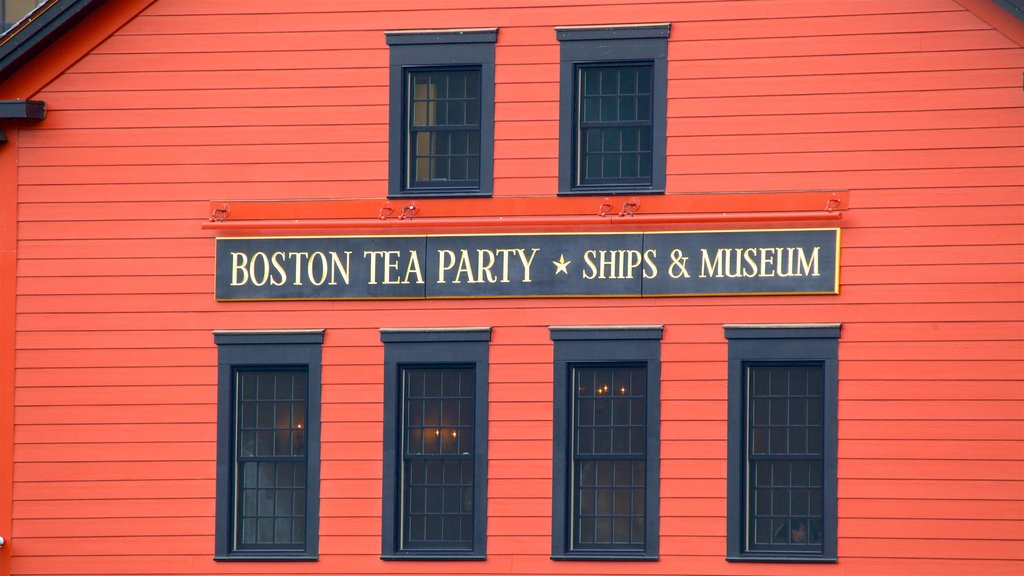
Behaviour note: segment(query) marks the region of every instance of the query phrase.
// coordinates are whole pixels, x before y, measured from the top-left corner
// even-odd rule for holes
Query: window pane
[[[635,94],[637,87],[637,78],[638,72],[636,68],[626,68],[621,71],[620,78],[620,86],[619,91],[623,94]]]

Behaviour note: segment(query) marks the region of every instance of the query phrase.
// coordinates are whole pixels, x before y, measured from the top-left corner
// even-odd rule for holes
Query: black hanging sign
[[[667,296],[769,294],[838,294],[839,229],[801,229],[797,230],[763,230],[578,234],[423,235],[411,236],[217,238],[216,293],[217,300],[558,297],[585,296]]]

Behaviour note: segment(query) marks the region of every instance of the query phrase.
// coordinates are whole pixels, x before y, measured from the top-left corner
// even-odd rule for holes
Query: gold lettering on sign
[[[399,264],[398,259],[400,252],[396,250],[392,251],[383,251],[384,260],[383,264],[384,272],[384,278],[383,283],[388,285],[395,284],[399,284],[400,282],[395,273],[397,272]]]
[[[462,283],[460,279],[464,273],[465,274],[467,283],[479,283],[479,281],[474,278],[472,265],[471,264],[468,250],[460,250],[459,252],[460,256],[458,260],[458,265],[455,278],[452,282],[454,284]]]
[[[232,263],[231,286],[238,286],[246,284],[249,276],[246,267],[247,257],[245,253],[239,252],[231,252]]]
[[[293,285],[298,286],[302,286],[301,266],[303,257],[308,257],[308,252],[289,252],[288,257],[295,260],[295,268]]]
[[[417,285],[423,283],[422,274],[418,256],[415,250],[408,250],[409,257],[406,264],[404,277],[399,273],[401,266],[401,250],[369,250],[364,252],[364,258],[369,262],[369,278],[367,284],[372,285],[382,284],[387,285],[402,285],[410,283],[410,277],[415,275]],[[378,279],[378,261],[381,269],[380,279]]]
[[[645,266],[643,276],[646,279],[652,279],[657,277],[658,273],[658,269],[655,263],[655,259],[657,256],[657,251],[653,249],[649,249],[644,251],[643,257]]]
[[[377,257],[382,255],[383,251],[364,251],[364,259],[369,258],[369,277],[368,284],[373,285],[377,284]]]
[[[495,262],[495,253],[491,250],[477,250],[477,259],[478,281],[481,282],[495,283],[497,281],[491,269]]]
[[[720,248],[711,253],[706,249],[701,248],[701,278],[757,278],[803,276],[820,277],[819,266],[820,246],[815,246],[808,256],[802,247],[745,248]]]
[[[416,280],[415,284],[423,284],[424,282],[420,264],[418,254],[415,250],[409,250],[409,262],[407,266],[405,275],[403,279],[403,284],[410,284],[410,276],[415,275]]]
[[[231,286],[240,286],[248,284],[259,287],[269,284],[276,287],[284,286],[291,279],[294,286],[303,286],[305,280],[317,287],[325,284],[336,285],[339,274],[344,284],[349,284],[350,251],[344,251],[344,262],[337,252],[288,252],[278,251],[268,254],[259,250],[250,256],[243,252],[231,252]],[[294,266],[287,266],[289,260],[294,260]],[[289,270],[294,274],[289,279]]]
[[[523,283],[531,283],[530,273],[533,260],[540,248],[533,248],[529,258],[527,258],[523,249],[516,249],[522,262],[524,269]]]
[[[510,282],[510,264],[515,264],[516,256],[522,267],[522,283],[531,283],[531,265],[540,248],[532,248],[528,256],[525,248],[504,249],[463,249],[457,250],[441,249],[437,251],[437,284],[451,283],[455,284],[506,283]],[[500,262],[500,275],[494,269]]]
[[[437,283],[442,284],[446,283],[445,277],[445,273],[453,267],[454,267],[456,258],[453,250],[438,250],[438,274]]]
[[[319,286],[323,285],[327,281],[328,273],[328,266],[326,256],[323,252],[313,252],[308,259],[307,270],[307,276],[312,284]]]
[[[264,252],[255,252],[250,260],[250,267],[249,271],[251,283],[256,286],[263,286],[267,282],[269,275],[269,264],[267,256]],[[262,275],[257,275],[257,269],[262,269]]]
[[[337,285],[335,273],[336,271],[341,274],[342,279],[345,285],[349,285],[350,279],[349,273],[350,267],[350,263],[351,251],[345,251],[345,261],[343,265],[337,254],[337,252],[330,252],[331,258],[331,274],[330,285]]]
[[[598,294],[661,295],[665,294],[836,293],[838,268],[838,230],[834,245],[827,231],[798,231],[722,231],[708,235],[670,232],[648,238],[645,234],[595,235],[572,234],[568,243],[563,235],[470,235],[464,238],[422,236],[396,237],[383,244],[371,237],[290,239],[283,242],[268,238],[246,243],[217,243],[217,297],[223,299],[387,298],[442,297],[568,296]],[[541,252],[541,286],[526,286],[533,282],[532,266]],[[397,286],[431,284],[426,290],[406,290]],[[356,286],[351,288],[354,265]]]
[[[271,278],[270,282],[274,287],[283,286],[287,281],[287,273],[284,267],[284,261],[287,255],[283,252],[279,251],[273,253],[270,258],[271,265],[276,273],[276,278]]]
[[[657,274],[657,268],[654,262],[656,251],[652,249],[643,252],[632,249],[618,249],[614,250],[588,250],[584,252],[583,258],[585,268],[582,273],[583,279],[633,279],[643,265],[642,275],[647,278],[654,278]]]
[[[818,254],[821,247],[815,246],[809,261],[804,258],[804,253],[802,248],[799,249],[799,268],[802,269],[802,275],[819,276],[818,265]]]

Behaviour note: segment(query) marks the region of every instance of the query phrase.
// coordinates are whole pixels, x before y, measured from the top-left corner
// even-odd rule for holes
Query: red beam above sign
[[[216,230],[295,229],[351,229],[380,230],[420,228],[506,228],[574,226],[641,226],[648,224],[794,221],[837,221],[848,207],[848,191],[802,191],[797,192],[776,192],[623,196],[459,198],[333,199],[272,201],[252,200],[211,201],[209,222],[203,228]]]

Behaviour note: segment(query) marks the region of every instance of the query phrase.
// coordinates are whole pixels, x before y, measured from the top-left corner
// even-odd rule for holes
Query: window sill
[[[262,561],[318,561],[318,555],[309,555],[303,552],[298,553],[284,552],[247,552],[245,553],[233,553],[229,555],[216,555],[212,558],[217,562]]]
[[[426,188],[422,189],[405,190],[388,194],[388,198],[395,199],[424,198],[488,198],[493,195],[488,191],[476,189],[444,188]]]
[[[593,196],[600,195],[605,196],[628,195],[664,195],[666,191],[663,189],[655,189],[648,186],[639,186],[635,187],[625,186],[620,186],[596,187],[585,187],[575,188],[565,191],[559,191],[557,196]]]
[[[379,557],[383,560],[480,560],[478,561],[486,560],[486,555],[472,552],[463,553],[446,551],[434,553],[416,551],[418,552],[401,552],[393,554],[383,554]]]
[[[749,554],[750,553],[739,556],[727,556],[726,560],[732,562],[760,562],[783,563],[837,563],[837,558],[818,555],[805,555],[789,554],[771,553]]]
[[[604,553],[596,551],[588,551],[586,552],[575,552],[567,554],[551,554],[550,559],[558,561],[659,561],[658,556],[652,556],[642,552],[633,553],[625,552],[608,552]]]

